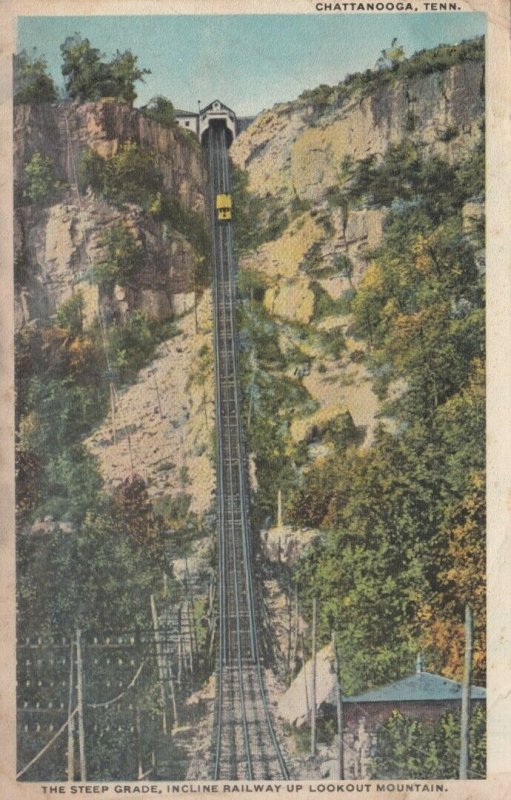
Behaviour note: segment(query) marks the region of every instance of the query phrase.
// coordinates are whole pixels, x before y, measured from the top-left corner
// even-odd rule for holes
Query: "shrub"
[[[209,251],[209,239],[204,218],[200,213],[185,210],[178,200],[158,190],[149,209],[150,214],[159,220],[168,222],[171,227],[182,234],[193,246],[201,256],[206,256]],[[199,271],[198,276],[201,283],[205,282],[206,276]]]
[[[30,202],[40,206],[45,204],[51,200],[56,185],[53,162],[50,158],[43,156],[40,152],[36,151],[25,168],[25,173],[28,179],[28,183],[25,192],[26,197]]]
[[[107,161],[91,148],[87,148],[81,152],[78,168],[78,183],[81,193],[90,187],[94,193],[99,194],[105,191]]]
[[[136,204],[147,210],[154,199],[161,186],[161,179],[154,164],[154,154],[140,149],[136,142],[131,141],[122,145],[118,153],[106,162],[104,192],[107,198],[117,204],[131,203]]]
[[[13,68],[14,74],[14,104],[34,104],[55,102],[57,98],[57,92],[54,82],[47,72],[47,61],[42,57],[37,58],[35,48],[32,57],[24,50],[14,56]]]
[[[310,286],[315,298],[314,303],[314,318],[318,319],[335,314],[338,311],[336,302],[318,282],[312,282]]]
[[[134,372],[138,371],[154,354],[157,341],[150,323],[141,312],[135,311],[125,325],[112,328],[109,337],[109,349],[112,354],[115,365],[120,371],[121,380],[126,381],[132,377]]]
[[[142,257],[140,245],[136,241],[134,235],[123,223],[119,222],[111,227],[102,237],[101,244],[106,248],[105,257],[94,268],[94,275],[100,287],[111,288],[117,283],[123,285],[129,284],[135,274],[141,269]]]
[[[85,303],[82,292],[78,291],[70,298],[62,303],[55,316],[56,324],[69,332],[71,336],[75,337],[83,332],[83,314]]]
[[[144,116],[149,119],[154,120],[165,127],[172,128],[176,128],[177,124],[175,116],[175,111],[174,106],[170,100],[164,96],[158,95],[150,100],[148,104],[141,109]]]
[[[440,779],[454,779],[459,777],[460,722],[458,713],[446,713],[437,721],[430,724],[408,718],[397,711],[378,729],[376,751],[371,764],[371,778]],[[476,707],[473,713],[470,726],[471,778],[483,778],[485,771],[486,742],[485,729],[485,713],[481,707]]]
[[[70,98],[82,101],[90,100],[94,101],[104,97],[112,97],[132,105],[137,96],[134,87],[135,82],[142,80],[145,74],[150,74],[149,70],[137,68],[137,58],[128,50],[122,53],[118,50],[110,62],[101,61],[102,55],[98,49],[92,47],[90,42],[87,38],[83,39],[76,32],[73,36],[67,37],[61,48],[63,59],[62,72],[65,78],[66,89]]]

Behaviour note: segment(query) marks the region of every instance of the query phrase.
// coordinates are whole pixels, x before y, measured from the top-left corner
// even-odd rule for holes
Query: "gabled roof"
[[[175,115],[180,116],[197,117],[199,113],[192,111],[188,111],[180,109],[175,109],[174,111]]]
[[[457,700],[461,700],[462,684],[439,675],[421,671],[385,686],[370,690],[359,695],[343,697],[343,703],[349,703],[410,702],[419,702]],[[478,699],[482,700],[486,698],[486,691],[483,687],[471,686],[471,699]]]
[[[218,99],[215,99],[209,104],[205,107],[201,109],[201,114],[211,109],[214,104],[215,103],[219,103],[222,107],[224,109],[227,111],[232,112],[230,113],[235,114],[235,112],[224,104],[223,102]]]

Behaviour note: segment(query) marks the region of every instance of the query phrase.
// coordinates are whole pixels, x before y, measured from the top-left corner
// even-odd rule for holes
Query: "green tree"
[[[137,204],[148,211],[161,188],[161,179],[154,162],[154,156],[150,151],[141,149],[135,141],[129,141],[121,146],[118,153],[106,162],[104,192],[107,198],[118,205],[129,203]]]
[[[404,47],[398,43],[397,37],[393,37],[390,47],[386,48],[381,51],[381,55],[376,62],[376,69],[381,70],[391,68],[396,68],[405,58],[405,54]]]
[[[138,57],[133,55],[129,49],[121,53],[118,51],[108,66],[111,71],[113,80],[116,85],[116,90],[114,95],[118,100],[128,103],[131,107],[137,96],[135,89],[135,83],[144,80],[144,75],[150,74],[150,70],[142,69],[137,66]]]
[[[98,100],[102,95],[103,83],[106,77],[100,51],[92,46],[88,38],[83,39],[78,32],[71,36],[70,35],[60,47],[63,59],[62,70],[65,80],[66,91],[71,99],[86,100]]]
[[[142,256],[140,244],[136,240],[134,233],[127,228],[125,224],[120,222],[111,226],[105,233],[101,239],[101,244],[104,249],[104,256],[94,267],[95,278],[100,286],[110,289],[117,283],[123,286],[129,284],[140,269],[142,264]]]
[[[81,193],[85,191],[90,187],[95,194],[103,194],[105,190],[107,164],[106,160],[91,148],[87,147],[81,153],[78,168],[78,182]]]
[[[14,74],[14,104],[34,104],[55,102],[57,98],[57,91],[53,80],[47,71],[47,63],[44,57],[38,57],[35,48],[31,56],[24,50],[14,56],[13,68]]]
[[[352,281],[354,270],[353,264],[350,258],[346,254],[342,253],[336,256],[334,261],[334,265],[337,272],[348,280],[350,288],[353,288],[353,281]]]
[[[56,324],[68,331],[71,336],[76,337],[83,333],[83,318],[85,306],[85,301],[82,291],[78,291],[67,300],[62,303],[58,309],[55,318]]]
[[[157,122],[160,124],[170,128],[177,127],[177,124],[175,116],[175,109],[173,103],[167,98],[161,95],[159,95],[152,98],[142,109],[144,116]]]
[[[66,91],[71,99],[76,99],[82,102],[88,100],[94,101],[104,97],[112,97],[120,101],[132,105],[137,96],[134,87],[136,82],[142,80],[144,75],[150,72],[145,69],[140,69],[137,65],[137,58],[128,50],[122,53],[118,50],[110,62],[103,61],[104,56],[98,49],[93,47],[87,38],[83,39],[78,32],[71,37],[67,37],[61,48],[63,60],[62,71],[65,79]]]
[[[33,155],[25,168],[25,174],[27,178],[27,183],[25,194],[28,200],[35,205],[41,206],[51,201],[56,185],[53,161],[48,157],[44,156],[37,150]]]
[[[376,752],[372,760],[371,778],[414,779],[424,780],[441,779],[457,779],[459,774],[460,727],[459,713],[446,713],[434,723],[423,722],[406,717],[396,710],[378,730]],[[484,708],[479,705],[473,711],[470,728],[471,767],[469,777],[473,779],[485,778],[486,744]]]

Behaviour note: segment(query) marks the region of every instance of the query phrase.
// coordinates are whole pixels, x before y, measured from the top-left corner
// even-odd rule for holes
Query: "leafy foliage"
[[[482,170],[485,149],[479,144],[472,154],[465,159],[461,166],[453,167],[439,157],[424,158],[418,149],[411,141],[405,139],[389,147],[382,160],[378,162],[373,154],[347,170],[348,185],[347,196],[351,199],[363,199],[370,204],[376,206],[389,206],[399,201],[413,201],[435,222],[445,219],[460,209],[464,202],[474,196],[482,196],[484,192],[484,169]]]
[[[278,238],[290,222],[287,213],[273,197],[263,198],[252,195],[248,189],[248,173],[231,163],[232,189],[233,202],[236,212],[235,222],[236,226],[235,246],[237,255],[254,250],[262,243]]]
[[[62,303],[55,316],[56,325],[68,332],[70,336],[75,338],[79,336],[83,333],[83,319],[85,304],[83,293],[78,291],[67,300]]]
[[[35,49],[31,56],[24,50],[14,56],[13,68],[14,74],[14,104],[34,104],[55,102],[57,98],[57,91],[54,83],[47,71],[47,63],[44,57],[38,57]]]
[[[108,344],[114,366],[119,370],[120,380],[124,382],[131,380],[139,369],[151,359],[154,355],[157,344],[163,339],[169,329],[166,325],[163,329],[158,324],[147,319],[142,312],[137,311],[132,313],[128,319],[123,325],[113,326],[110,330]]]
[[[246,300],[240,312],[241,345],[243,353],[241,360],[244,422],[249,451],[254,454],[258,480],[257,503],[253,510],[254,526],[265,524],[274,519],[276,508],[276,487],[280,487],[285,494],[295,484],[298,476],[297,467],[305,461],[304,448],[295,444],[290,437],[290,428],[293,417],[299,409],[315,408],[307,392],[298,380],[282,375],[281,371],[286,362],[278,344],[278,329],[276,324],[257,301]]]
[[[376,70],[393,69],[399,66],[403,61],[405,57],[405,54],[403,46],[399,44],[397,38],[393,38],[390,47],[383,49],[379,58],[376,64]]]
[[[322,85],[302,93],[299,98],[299,104],[312,105],[314,115],[319,116],[332,108],[340,107],[357,92],[367,95],[403,79],[409,79],[447,70],[456,65],[468,62],[477,62],[484,63],[484,37],[477,37],[454,45],[439,45],[438,47],[419,51],[408,58],[404,58],[403,47],[394,39],[389,48],[384,49],[373,70],[369,69],[362,72],[347,75],[345,79],[335,86]]]
[[[133,234],[121,221],[107,229],[101,240],[101,245],[106,249],[102,260],[96,263],[94,269],[95,279],[100,287],[111,288],[117,283],[122,286],[129,284],[140,270],[143,262],[141,246],[136,240]]]
[[[39,206],[45,205],[51,200],[56,186],[56,182],[53,163],[51,159],[42,155],[37,150],[31,158],[25,168],[25,174],[27,178],[27,184],[25,192],[26,198],[32,203]]]
[[[154,97],[141,109],[144,116],[159,123],[164,126],[170,128],[177,128],[177,124],[175,116],[175,109],[173,103],[167,98],[161,95],[159,95]]]
[[[153,217],[163,222],[167,222],[190,242],[200,256],[205,257],[209,249],[209,240],[203,215],[197,212],[185,210],[179,201],[164,189],[162,178],[154,162],[154,158],[150,151],[141,149],[135,142],[131,141],[121,145],[118,153],[109,159],[104,159],[94,151],[87,149],[83,151],[79,166],[79,181],[82,191],[89,187],[95,192],[121,208],[127,204],[137,205]],[[202,273],[198,276],[201,284],[206,282],[206,276]]]
[[[427,780],[436,779],[456,779],[459,775],[460,723],[459,714],[445,713],[435,724],[422,722],[405,717],[398,712],[394,712],[391,717],[379,728],[375,755],[372,760],[371,778],[398,778]],[[469,778],[478,779],[485,777],[486,763],[485,709],[478,705],[472,716],[470,732],[471,773]]]
[[[67,93],[71,99],[77,99],[82,102],[89,100],[94,101],[104,97],[110,97],[132,105],[137,96],[134,87],[136,82],[142,80],[145,74],[149,74],[150,70],[140,69],[137,65],[137,58],[128,50],[122,53],[118,51],[109,63],[102,60],[103,56],[98,49],[93,47],[87,38],[83,39],[77,32],[73,37],[68,37],[61,46],[63,60],[62,71],[64,76]]]
[[[19,558],[23,560],[24,567],[20,572],[20,621],[30,631],[42,631],[50,629],[54,635],[72,635],[77,627],[90,631],[131,630],[139,626],[148,626],[150,615],[149,598],[156,582],[160,580],[164,559],[160,545],[156,539],[153,547],[142,546],[132,532],[125,516],[119,516],[116,505],[110,510],[105,506],[94,512],[90,511],[76,533],[55,533],[42,540],[20,533]],[[33,603],[33,597],[38,597],[38,603]],[[51,582],[51,592],[46,589]]]
[[[350,191],[390,206],[381,242],[351,302],[357,331],[370,344],[366,361],[373,374],[375,387],[386,404],[385,412],[394,418],[394,432],[380,428],[371,446],[361,453],[351,447],[316,464],[301,477],[287,501],[287,519],[324,530],[323,538],[306,552],[293,577],[302,588],[305,613],[309,614],[313,594],[319,598],[321,637],[325,644],[334,628],[343,658],[341,677],[346,692],[357,691],[393,680],[413,670],[414,653],[422,645],[433,668],[459,680],[462,673],[464,604],[469,600],[476,614],[474,665],[476,680],[483,680],[485,664],[484,551],[484,292],[474,253],[480,242],[467,236],[462,224],[462,207],[480,181],[480,147],[459,166],[444,170],[440,162],[422,159],[406,141],[391,149],[379,166],[367,160],[356,174]]]

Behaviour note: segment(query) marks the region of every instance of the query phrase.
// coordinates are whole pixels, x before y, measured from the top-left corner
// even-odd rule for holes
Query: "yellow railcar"
[[[217,218],[219,221],[232,220],[232,198],[230,194],[216,194],[216,204]]]

